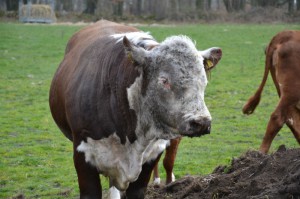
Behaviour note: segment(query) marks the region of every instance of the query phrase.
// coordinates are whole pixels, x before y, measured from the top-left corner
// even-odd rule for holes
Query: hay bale
[[[30,5],[23,5],[21,8],[20,13],[20,17],[29,19],[31,20],[27,22],[34,22],[35,19],[37,23],[38,22],[43,22],[39,20],[47,19],[45,20],[50,20],[53,22],[57,21],[56,20],[56,17],[54,12],[52,10],[51,6],[43,4],[34,4]]]

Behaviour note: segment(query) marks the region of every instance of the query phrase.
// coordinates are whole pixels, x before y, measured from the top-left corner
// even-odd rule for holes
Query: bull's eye
[[[169,80],[165,77],[159,77],[159,83],[163,85],[165,87],[163,88],[170,89],[171,86]]]
[[[163,84],[167,84],[168,83],[168,79],[164,78],[162,78],[162,82]]]

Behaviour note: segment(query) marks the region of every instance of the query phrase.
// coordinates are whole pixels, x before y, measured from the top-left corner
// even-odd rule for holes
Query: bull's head
[[[187,36],[172,36],[150,50],[146,50],[133,44],[125,36],[123,42],[128,57],[136,63],[142,74],[138,81],[140,86],[134,86],[128,89],[128,95],[131,108],[141,115],[138,117],[142,125],[147,127],[147,121],[153,121],[153,125],[159,130],[165,131],[164,135],[158,135],[159,138],[169,138],[181,135],[184,135],[192,137],[210,133],[211,123],[211,116],[204,101],[204,93],[207,83],[206,71],[211,70],[218,62],[221,58],[222,52],[220,48],[211,48],[204,51],[198,51],[192,41]],[[139,88],[140,90],[134,90],[133,87]]]

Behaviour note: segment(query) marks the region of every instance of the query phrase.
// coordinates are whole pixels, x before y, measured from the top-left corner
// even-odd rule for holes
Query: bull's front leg
[[[100,179],[99,174],[96,168],[92,166],[88,163],[85,161],[85,157],[84,153],[80,152],[77,151],[77,146],[76,148],[74,143],[74,156],[73,154],[74,163],[76,170],[78,178],[78,182],[80,191],[80,199],[101,199],[102,197],[102,192]]]
[[[147,162],[142,166],[142,170],[137,180],[136,181],[131,183],[126,191],[126,196],[123,197],[123,199],[144,199],[148,183],[149,183],[154,166],[156,165],[160,158],[162,153],[160,153],[156,159]]]

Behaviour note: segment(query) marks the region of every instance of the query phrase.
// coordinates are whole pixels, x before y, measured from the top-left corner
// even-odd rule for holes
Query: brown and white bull
[[[255,94],[250,98],[243,108],[243,114],[252,114],[259,103],[262,91],[267,79],[269,71],[270,72],[278,94],[280,98],[279,102],[275,110],[271,115],[270,119],[267,126],[267,129],[260,147],[260,151],[264,153],[268,152],[274,138],[285,123],[290,128],[298,142],[300,145],[300,31],[283,31],[274,36],[266,49],[265,72],[261,83]]]
[[[65,55],[53,79],[50,91],[50,108],[55,122],[67,138],[73,142],[74,162],[77,173],[80,192],[80,198],[102,198],[102,193],[99,173],[109,177],[111,186],[124,192],[123,198],[144,198],[145,191],[153,168],[157,159],[161,154],[170,139],[180,136],[194,137],[210,133],[211,125],[211,116],[204,102],[204,93],[207,81],[205,68],[210,69],[221,59],[221,50],[217,48],[212,48],[205,51],[199,51],[195,48],[195,44],[187,36],[171,36],[160,43],[156,42],[152,36],[135,28],[107,21],[100,21],[75,33],[69,41],[66,48]]]

